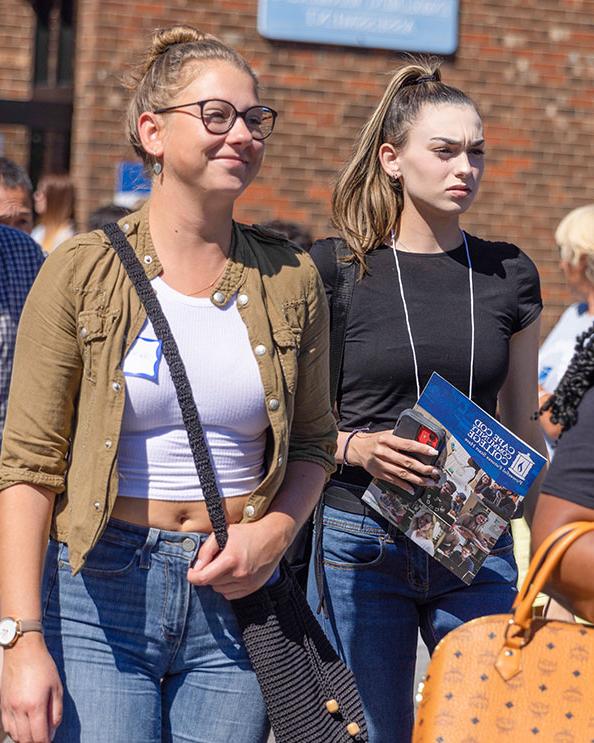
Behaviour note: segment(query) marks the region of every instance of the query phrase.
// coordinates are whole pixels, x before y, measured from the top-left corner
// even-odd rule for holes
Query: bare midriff
[[[212,529],[205,501],[170,501],[141,499],[119,496],[116,500],[111,516],[117,519],[139,525],[170,531],[197,532],[210,533]],[[248,495],[222,499],[223,508],[226,516],[227,523],[236,523],[241,520]]]

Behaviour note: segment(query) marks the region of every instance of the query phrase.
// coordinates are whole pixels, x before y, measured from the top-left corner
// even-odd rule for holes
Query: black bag
[[[352,673],[339,658],[321,629],[291,571],[283,560],[280,565],[280,578],[274,585],[263,587],[249,596],[231,602],[251,661],[263,693],[276,743],[365,743],[368,739],[362,705]],[[138,294],[157,337],[162,343],[162,351],[170,370],[213,530],[220,549],[224,548],[227,541],[227,526],[219,492],[199,416],[181,357],[155,293],[126,237],[116,223],[103,228],[126,270]]]

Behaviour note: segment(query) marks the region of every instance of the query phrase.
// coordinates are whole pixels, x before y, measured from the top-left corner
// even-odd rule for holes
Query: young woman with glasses
[[[279,560],[312,509],[334,460],[336,430],[328,393],[328,311],[319,275],[308,257],[278,235],[233,222],[233,204],[258,173],[277,113],[259,101],[257,79],[243,57],[217,39],[187,26],[159,31],[133,82],[128,118],[128,138],[154,176],[149,204],[119,221],[156,293],[185,364],[224,501],[229,537],[223,552],[216,545],[168,367],[153,328],[120,261],[102,231],[77,236],[50,255],[30,296],[21,321],[0,473],[0,643],[6,648],[2,693],[3,722],[14,741],[117,741],[265,742],[267,738],[267,713],[228,600],[248,595],[274,577]]]
[[[415,460],[414,453],[431,453],[430,447],[394,436],[391,432],[401,410],[412,406],[434,370],[494,416],[498,405],[503,423],[539,451],[543,451],[542,435],[531,416],[537,405],[536,365],[541,305],[538,274],[530,259],[514,245],[483,240],[461,231],[460,219],[476,198],[484,168],[485,148],[482,120],[473,101],[461,91],[442,83],[437,63],[418,58],[397,71],[358,140],[353,157],[341,173],[333,196],[333,218],[358,272],[347,321],[343,363],[337,402],[339,431],[337,460],[343,464],[324,493],[317,536],[324,579],[310,580],[311,602],[317,608],[323,588],[322,624],[355,673],[364,704],[372,743],[409,742],[413,719],[413,691],[418,629],[430,651],[449,630],[477,616],[508,611],[515,593],[516,570],[510,532],[506,531],[469,587],[364,504],[360,499],[372,477],[379,477],[412,492],[414,486],[435,486],[440,471]],[[310,252],[320,271],[331,302],[338,266],[334,240],[321,240]]]

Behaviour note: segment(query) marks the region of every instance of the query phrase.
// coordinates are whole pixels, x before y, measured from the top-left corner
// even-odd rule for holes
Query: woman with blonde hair
[[[560,251],[560,265],[571,293],[579,300],[566,309],[542,345],[539,352],[539,402],[543,406],[551,397],[566,371],[574,353],[579,337],[590,329],[594,322],[594,203],[571,210],[561,221],[555,231],[555,239]],[[548,410],[539,418],[547,439],[550,455],[554,453],[554,445],[561,431],[561,425],[552,421]]]
[[[421,547],[431,555],[434,555],[434,544],[433,540],[436,523],[436,519],[434,515],[429,512],[424,512],[413,518],[411,526],[407,534],[415,544]]]
[[[39,218],[38,223],[32,232],[32,236],[42,247],[46,253],[50,253],[57,247],[75,234],[73,221],[75,196],[74,191],[74,186],[70,177],[64,174],[49,174],[42,177],[39,182],[33,196],[35,211]]]
[[[460,230],[460,219],[477,196],[485,162],[484,126],[475,104],[465,93],[442,82],[438,62],[415,57],[396,72],[357,141],[353,156],[340,175],[333,196],[333,218],[341,238],[318,241],[311,250],[331,303],[339,269],[335,247],[342,247],[358,271],[346,324],[343,360],[337,399],[339,432],[337,459],[343,465],[324,492],[315,534],[319,550],[317,580],[309,580],[312,606],[323,605],[322,624],[355,673],[363,701],[372,743],[410,741],[413,718],[413,690],[418,628],[430,651],[449,630],[477,616],[509,611],[515,594],[516,570],[510,532],[506,530],[469,587],[360,500],[371,479],[376,476],[412,493],[417,486],[433,487],[441,472],[416,460],[415,454],[437,454],[427,446],[391,434],[400,411],[413,405],[435,370],[493,416],[498,405],[503,423],[539,451],[545,448],[539,426],[531,417],[537,405],[537,357],[541,303],[538,274],[531,260],[514,244],[487,241]]]
[[[119,222],[171,328],[197,406],[225,512],[228,537],[224,550],[217,546],[163,347],[121,262],[102,231],[76,236],[49,256],[28,299],[21,322],[0,467],[0,643],[6,647],[1,703],[4,723],[13,740],[154,743],[162,741],[265,743],[268,730],[266,709],[229,600],[244,597],[274,579],[279,560],[316,503],[328,472],[333,471],[336,430],[328,393],[328,312],[319,276],[309,257],[278,235],[234,222],[234,203],[257,175],[277,113],[259,101],[257,78],[243,57],[215,37],[182,25],[157,32],[132,84],[127,136],[154,176],[148,204]]]

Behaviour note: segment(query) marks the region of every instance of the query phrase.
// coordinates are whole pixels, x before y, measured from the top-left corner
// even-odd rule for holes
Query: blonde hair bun
[[[185,25],[177,25],[172,27],[156,29],[153,35],[152,43],[145,60],[144,69],[146,73],[160,56],[164,54],[172,47],[180,44],[191,43],[201,43],[199,42],[218,40],[213,35],[204,33],[194,27]]]

